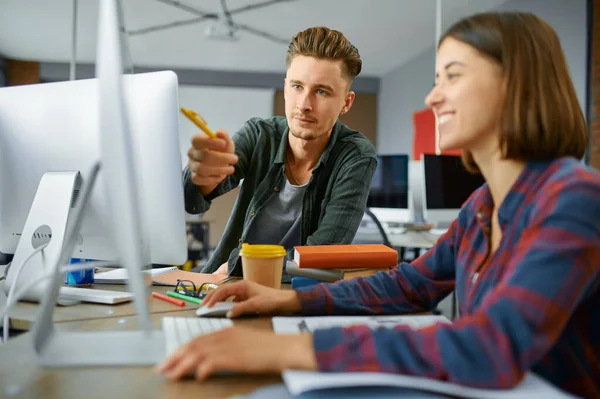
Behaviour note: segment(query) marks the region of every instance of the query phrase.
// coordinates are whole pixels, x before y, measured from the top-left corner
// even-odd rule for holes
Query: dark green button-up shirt
[[[229,176],[205,198],[191,181],[191,174],[187,166],[184,171],[185,208],[187,212],[193,214],[206,212],[215,198],[235,188],[241,183],[240,191],[222,237],[212,257],[201,271],[207,273],[215,272],[221,264],[228,262],[229,275],[242,276],[239,251],[256,216],[271,195],[277,195],[285,183],[284,166],[285,152],[288,145],[288,127],[286,118],[277,116],[266,119],[254,118],[249,120],[239,132],[233,136],[235,151],[239,158],[234,174]],[[314,169],[302,199],[301,245],[349,244],[353,240],[363,215],[372,179],[377,163],[376,152],[371,142],[362,134],[349,128],[338,121],[333,128],[329,142]],[[293,251],[289,250],[288,258],[293,257]]]

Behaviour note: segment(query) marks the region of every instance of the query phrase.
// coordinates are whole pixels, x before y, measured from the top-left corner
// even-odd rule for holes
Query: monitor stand
[[[64,245],[66,229],[81,185],[81,177],[79,171],[70,171],[66,172],[47,172],[42,176],[8,272],[4,291],[8,295],[11,287],[15,284],[17,289],[22,286],[46,273],[47,265],[55,264],[60,256]],[[40,282],[29,289],[21,296],[20,300],[39,302],[48,286],[48,280]],[[59,305],[69,305],[79,303],[76,301],[59,299]],[[42,245],[47,245],[44,249],[31,256],[34,251]],[[25,269],[19,272],[20,267]]]
[[[83,211],[87,204],[99,170],[99,164],[95,164],[90,175],[89,183],[83,185],[78,204],[73,211],[73,222],[68,224],[62,251],[54,258],[56,262],[48,264],[50,276],[50,281],[42,299],[38,317],[32,332],[34,349],[40,365],[51,367],[98,366],[129,366],[152,365],[161,361],[166,354],[163,331],[149,329],[128,331],[78,332],[66,332],[55,329],[52,318],[62,280],[61,265],[67,264],[75,246],[82,220]],[[143,325],[149,319],[149,315],[138,314],[138,318]],[[133,280],[136,276],[130,269],[130,275]],[[137,297],[133,300],[143,301],[146,299]],[[138,277],[142,279],[141,270]]]

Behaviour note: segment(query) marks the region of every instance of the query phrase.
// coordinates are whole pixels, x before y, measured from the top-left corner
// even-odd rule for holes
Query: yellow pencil
[[[181,106],[181,112],[190,120],[210,137],[212,138],[216,138],[216,134],[211,130],[207,127],[206,122],[199,114],[194,111],[188,109]]]

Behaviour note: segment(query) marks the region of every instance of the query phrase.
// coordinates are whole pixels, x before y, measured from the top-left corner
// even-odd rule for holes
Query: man
[[[297,34],[289,46],[286,59],[287,67],[284,90],[286,117],[274,117],[266,119],[252,118],[232,139],[224,129],[217,132],[217,137],[211,139],[202,133],[192,137],[192,146],[188,153],[189,163],[184,172],[185,203],[187,212],[195,214],[205,212],[215,198],[235,188],[244,180],[226,228],[213,256],[201,270],[205,272],[242,276],[239,251],[243,242],[254,244],[279,244],[285,247],[290,258],[295,245],[347,244],[352,241],[363,215],[370,185],[377,164],[375,148],[364,135],[350,129],[337,120],[339,116],[349,111],[356,95],[350,89],[352,81],[360,72],[362,63],[358,51],[340,32],[323,27],[313,27]]]

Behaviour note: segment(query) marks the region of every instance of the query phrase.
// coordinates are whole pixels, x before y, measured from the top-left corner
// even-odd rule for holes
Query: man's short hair
[[[294,36],[288,48],[286,62],[288,69],[294,57],[299,55],[334,61],[342,61],[343,65],[343,75],[351,81],[361,72],[362,62],[357,48],[339,31],[330,29],[323,26],[309,28],[301,32]]]

